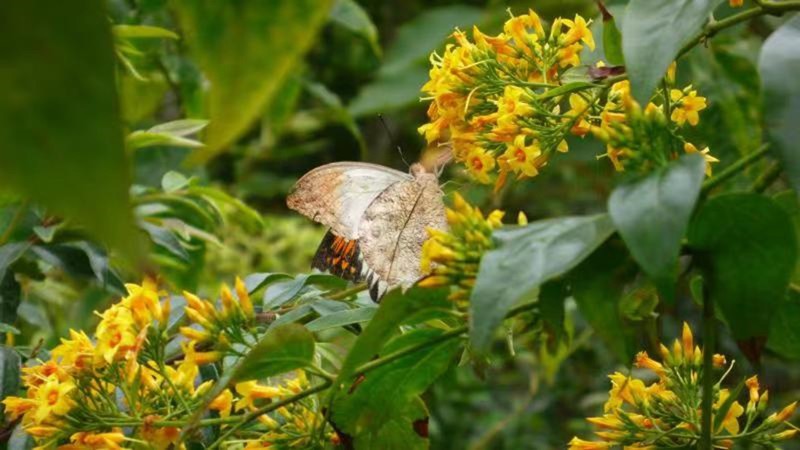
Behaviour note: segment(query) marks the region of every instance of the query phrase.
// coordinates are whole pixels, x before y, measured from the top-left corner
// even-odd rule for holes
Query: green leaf
[[[771,323],[768,336],[767,347],[771,350],[786,358],[796,360],[800,360],[800,329],[797,325],[800,320],[800,293],[792,290],[789,293],[786,300],[779,306]]]
[[[624,65],[625,61],[622,49],[622,36],[618,28],[614,17],[610,14],[604,14],[603,21],[603,33],[602,37],[603,41],[603,46],[605,57],[608,63],[614,65]]]
[[[357,118],[372,114],[396,110],[419,103],[420,91],[428,76],[427,58],[434,49],[439,48],[456,27],[469,28],[481,21],[482,11],[476,7],[461,5],[432,8],[398,28],[396,37],[386,51],[384,61],[375,79],[361,89],[354,99],[347,106],[350,115]]]
[[[262,272],[260,273],[254,273],[247,276],[243,280],[249,294],[252,294],[263,287],[280,280],[293,278],[290,274],[280,273]]]
[[[11,347],[2,346],[0,349],[0,398],[4,399],[9,396],[13,396],[18,395],[21,383],[20,374],[21,366],[19,355]],[[0,415],[4,410],[4,405],[0,402]]]
[[[403,409],[396,411],[393,417],[379,428],[375,429],[363,429],[356,435],[353,443],[356,450],[369,450],[373,449],[390,450],[425,450],[429,449],[428,432],[428,411],[422,400],[417,398]]]
[[[112,28],[114,36],[122,38],[158,38],[179,39],[178,35],[170,30],[163,28],[154,26],[142,25],[114,25]]]
[[[570,273],[568,280],[572,288],[572,292],[581,314],[613,353],[619,361],[627,363],[633,354],[631,327],[623,318],[620,302],[623,297],[626,285],[636,276],[637,268],[634,262],[630,259],[622,241],[615,237],[608,241]]]
[[[233,143],[246,132],[270,102],[285,79],[313,42],[319,28],[328,16],[330,4],[327,0],[298,0],[290,2],[207,2],[191,0],[173,0],[173,5],[188,44],[211,84],[210,97],[210,122],[207,138],[207,146],[192,155],[195,162],[208,160]]]
[[[350,349],[345,360],[335,383],[333,394],[335,398],[337,388],[341,390],[346,383],[349,388],[350,378],[358,366],[370,360],[381,351],[384,345],[395,333],[401,324],[414,320],[417,315],[424,314],[426,310],[434,308],[453,308],[446,298],[448,293],[442,289],[429,289],[414,287],[403,293],[401,289],[395,289],[385,295],[375,315]]]
[[[479,353],[487,351],[496,329],[501,323],[507,312],[518,302],[535,291],[544,282],[564,274],[593,252],[613,231],[613,226],[608,216],[604,214],[592,216],[563,218],[543,220],[519,227],[508,227],[494,231],[493,237],[497,247],[482,257],[477,280],[470,299],[470,339],[473,349]]]
[[[768,336],[774,313],[781,306],[797,257],[797,244],[792,222],[787,213],[772,199],[755,194],[737,193],[717,196],[708,201],[699,211],[690,226],[688,237],[691,250],[704,273],[711,298],[722,313],[730,326],[733,335],[742,346],[745,339],[758,351]]]
[[[330,20],[335,23],[345,28],[362,37],[368,41],[373,51],[376,55],[380,55],[381,51],[378,39],[379,38],[377,29],[364,9],[355,0],[336,0],[330,12]]]
[[[173,232],[168,229],[151,223],[146,221],[141,221],[140,224],[141,228],[145,230],[155,244],[181,260],[185,261],[189,261],[189,254],[182,244],[179,238]]]
[[[358,323],[368,322],[374,315],[378,308],[374,306],[368,306],[355,309],[349,309],[333,312],[322,316],[306,324],[306,326],[310,331],[317,332],[323,330]]]
[[[766,39],[761,50],[758,64],[764,92],[764,110],[767,135],[783,161],[783,165],[796,192],[800,195],[800,150],[797,145],[800,140],[800,129],[797,125],[800,121],[800,78],[792,74],[800,73],[800,49],[797,44],[800,39],[800,15],[797,15],[785,23]]]
[[[261,230],[264,225],[261,214],[256,210],[237,198],[232,196],[218,188],[203,186],[190,186],[188,189],[189,193],[200,195],[219,203],[226,205],[232,208],[239,214],[234,215],[240,223],[244,225],[247,230],[252,232]]]
[[[647,104],[653,91],[671,63],[675,60],[682,46],[699,33],[702,27],[721,0],[675,0],[669,1],[631,0],[626,9],[622,32],[622,49],[633,96],[642,105]]]
[[[248,354],[239,361],[234,371],[233,380],[236,381],[266,378],[308,366],[312,361],[315,351],[315,343],[313,335],[308,329],[298,324],[288,324],[270,329]]]
[[[162,189],[166,192],[174,192],[185,188],[189,185],[190,181],[187,177],[180,173],[175,171],[167,171],[162,178],[161,183]]]
[[[20,334],[20,330],[6,323],[4,323],[0,322],[0,333],[10,333],[16,335]]]
[[[16,280],[14,273],[10,268],[14,263],[26,253],[31,246],[30,242],[16,242],[0,246],[0,323],[12,324],[16,321],[18,308],[21,300],[21,287]]]
[[[115,60],[110,27],[103,1],[95,0],[83,4],[79,15],[68,3],[55,3],[45,8],[31,2],[14,2],[4,9],[0,22],[4,35],[0,48],[3,59],[0,84],[14,89],[0,103],[0,120],[10,125],[0,129],[0,184],[25,196],[55,213],[74,220],[104,242],[131,258],[138,257],[140,238],[135,228],[129,201],[130,172],[124,149],[115,79]]]
[[[458,339],[451,339],[421,349],[399,358],[383,366],[365,373],[362,381],[348,387],[347,394],[340,396],[334,404],[332,418],[338,429],[355,438],[357,448],[388,448],[392,439],[382,436],[384,427],[397,428],[391,433],[404,436],[407,442],[423,441],[415,431],[413,426],[398,426],[392,423],[394,418],[414,404],[419,396],[443,373],[453,364],[456,353],[461,344]],[[433,340],[443,334],[442,330],[430,329],[419,329],[399,336],[388,343],[380,353],[386,355]],[[372,446],[364,446],[367,441]]]
[[[688,153],[666,167],[653,172],[643,179],[621,185],[615,188],[608,201],[608,208],[611,218],[634,258],[646,273],[658,283],[670,288],[668,292],[674,289],[673,285],[681,243],[687,229],[691,215],[698,197],[704,176],[705,160],[699,155]]]

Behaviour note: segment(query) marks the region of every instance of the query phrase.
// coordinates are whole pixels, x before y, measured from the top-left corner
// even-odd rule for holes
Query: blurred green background
[[[406,0],[338,1],[324,18],[305,55],[290,70],[254,124],[243,131],[227,151],[200,165],[186,166],[192,144],[163,140],[132,150],[132,199],[137,223],[151,241],[151,270],[173,287],[210,293],[235,276],[258,272],[306,272],[324,229],[287,209],[284,200],[296,179],[310,169],[332,161],[363,160],[403,170],[423,153],[426,144],[415,129],[427,121],[419,87],[426,81],[430,51],[441,49],[455,26],[468,30],[476,23],[486,33],[498,33],[510,11],[521,13],[532,7],[546,20],[578,14],[600,20],[595,2],[587,0],[485,1]],[[454,367],[425,397],[431,411],[432,449],[561,449],[575,433],[586,437],[589,428],[582,418],[599,413],[609,384],[605,374],[630,366],[631,353],[623,360],[606,344],[619,330],[591,330],[574,307],[567,304],[567,338],[555,343],[543,339],[542,323],[534,322],[513,342],[514,358],[500,345],[487,367]],[[18,346],[50,346],[71,327],[90,328],[93,324],[92,310],[101,309],[121,292],[121,280],[132,280],[140,273],[85,237],[82,229],[17,196],[6,196],[0,203],[2,297],[17,296],[18,311],[3,310],[2,322],[20,329],[12,338]],[[148,25],[174,31],[180,38],[116,35],[117,79],[124,134],[185,118],[207,118],[209,84],[187,45],[179,21],[165,0],[110,0],[107,14],[114,25]],[[776,26],[772,17],[724,32],[709,45],[696,48],[679,66],[679,79],[692,83],[710,102],[690,140],[708,145],[724,165],[760,144],[761,97],[755,59],[762,39]],[[601,212],[615,179],[610,163],[596,158],[604,150],[596,141],[574,138],[568,154],[557,156],[537,179],[512,184],[495,196],[488,188],[471,183],[461,168],[452,165],[443,177],[446,192],[458,191],[485,210],[502,207],[512,217],[523,210],[531,220],[562,215]],[[662,320],[657,322],[646,292],[627,285],[628,295],[620,301],[620,312],[643,348],[652,348],[656,335],[675,338],[682,318],[698,318],[691,301],[679,302],[680,308],[661,308]],[[761,381],[779,405],[800,394],[800,367],[767,354],[761,369]],[[724,352],[741,362],[735,367],[744,374],[753,370],[729,338],[722,340]],[[624,1],[609,2],[612,12],[621,12]],[[585,54],[585,63],[599,59],[596,55]],[[232,67],[245,73],[262,68]]]

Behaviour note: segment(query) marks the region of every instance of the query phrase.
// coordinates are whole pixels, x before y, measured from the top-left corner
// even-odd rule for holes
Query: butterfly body
[[[423,275],[420,271],[420,256],[422,244],[427,238],[426,228],[446,229],[446,223],[443,196],[436,175],[425,171],[420,165],[413,165],[409,174],[373,164],[345,162],[329,164],[312,170],[300,179],[286,201],[289,207],[330,228],[319,248],[312,264],[316,268],[329,271],[346,279],[368,282],[373,299],[378,299],[387,288],[395,286],[410,286]]]

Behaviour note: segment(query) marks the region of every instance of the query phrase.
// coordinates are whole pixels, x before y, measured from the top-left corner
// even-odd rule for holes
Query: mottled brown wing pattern
[[[396,183],[379,195],[366,210],[359,229],[359,241],[366,264],[380,279],[381,285],[379,290],[381,294],[387,287],[399,285],[408,287],[421,277],[420,266],[421,247],[428,236],[426,228],[446,229],[445,213],[441,190],[434,174],[421,173],[412,181]]]
[[[359,246],[357,240],[348,240],[339,236],[334,235],[331,231],[328,231],[320,244],[312,261],[312,267],[323,271],[327,271],[346,280],[357,282],[363,281],[362,266],[362,258]]]

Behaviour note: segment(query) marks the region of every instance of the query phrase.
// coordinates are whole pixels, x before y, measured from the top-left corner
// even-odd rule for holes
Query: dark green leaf
[[[749,340],[763,342],[767,337],[774,314],[784,300],[787,286],[797,258],[797,244],[792,222],[787,213],[770,198],[753,194],[726,194],[711,199],[701,208],[691,224],[688,236],[690,246],[706,276],[706,281],[711,298],[721,311],[730,326],[733,335],[738,341]]]
[[[504,228],[495,231],[493,237],[496,243],[496,248],[486,253],[482,259],[475,287],[472,292],[470,303],[470,336],[472,348],[478,352],[485,352],[491,343],[495,329],[499,326],[509,309],[526,296],[531,294],[544,282],[564,274],[593,252],[613,231],[613,226],[608,216],[604,214],[584,217],[569,217],[539,221],[525,226]]]
[[[375,429],[363,429],[355,436],[354,445],[355,450],[369,450],[373,449],[390,450],[425,450],[429,448],[428,433],[428,411],[422,400],[418,398],[402,409],[395,411],[395,415],[379,428]]]
[[[13,396],[18,395],[21,383],[20,374],[21,367],[20,366],[21,362],[18,354],[11,347],[2,346],[0,349],[0,398],[4,399],[9,396]],[[0,404],[0,413],[4,412],[4,405]]]
[[[634,258],[648,275],[658,283],[662,282],[671,288],[676,271],[681,242],[686,232],[691,215],[698,197],[704,176],[705,161],[700,155],[688,153],[666,167],[655,171],[643,179],[621,185],[614,189],[609,199],[608,208],[611,218]]]
[[[671,63],[675,60],[682,46],[699,33],[702,27],[721,0],[675,0],[669,1],[631,0],[626,9],[622,32],[622,48],[628,76],[631,82],[631,91],[635,99],[642,105],[647,104],[653,91]]]
[[[425,82],[428,71],[425,67],[411,66],[402,72],[380,75],[377,79],[363,87],[347,107],[349,114],[356,118],[381,112],[397,110],[415,104],[419,103],[420,89]]]
[[[355,438],[356,442],[363,441],[371,443],[372,447],[355,446],[357,448],[386,448],[390,446],[385,437],[380,436],[384,427],[388,426],[395,428],[392,421],[416,401],[418,396],[424,392],[454,361],[454,357],[460,345],[459,339],[450,339],[413,352],[365,374],[363,380],[356,385],[349,387],[347,393],[339,397],[333,406],[333,419],[337,427]],[[432,329],[420,329],[399,336],[388,343],[380,354],[385,355],[428,342],[442,335],[443,331]],[[405,425],[396,429],[393,433],[404,436],[407,442],[420,438],[415,432],[413,427]]]
[[[400,324],[413,320],[416,315],[421,314],[429,308],[447,308],[452,306],[447,299],[445,290],[437,289],[412,288],[404,293],[399,289],[391,290],[383,299],[375,315],[350,349],[334,386],[334,390],[348,384],[349,388],[350,378],[357,367],[371,359],[380,352],[384,345],[396,332]]]
[[[768,336],[767,347],[771,350],[786,358],[796,360],[800,360],[800,329],[797,325],[800,321],[800,293],[794,291],[790,291],[785,301],[780,304],[771,323]]]
[[[67,245],[77,248],[85,253],[92,271],[95,277],[103,288],[118,294],[125,294],[126,292],[124,284],[119,276],[111,266],[108,255],[101,249],[96,246],[85,241],[79,241]]]
[[[622,241],[616,237],[609,240],[592,255],[571,272],[568,279],[572,287],[572,292],[581,314],[619,360],[627,363],[633,354],[631,327],[624,321],[620,308],[620,303],[627,283],[635,277],[637,270],[635,263],[630,259]]]
[[[353,0],[336,0],[330,12],[330,20],[335,23],[344,27],[366,39],[376,55],[380,55],[381,51],[378,39],[378,31],[369,16],[359,4]]]
[[[323,330],[358,323],[368,322],[374,315],[378,308],[374,306],[368,306],[355,309],[348,309],[331,313],[320,317],[305,325],[310,331],[315,332]]]
[[[309,274],[301,274],[293,279],[275,282],[268,286],[264,293],[263,300],[263,304],[264,310],[267,310],[280,307],[285,303],[295,298],[306,284]]]
[[[800,72],[800,48],[797,44],[800,39],[800,14],[785,23],[766,39],[761,50],[758,64],[764,92],[764,112],[769,139],[782,158],[787,173],[796,192],[800,195],[800,150],[797,145],[800,140],[800,127],[796,124],[800,123],[800,78],[794,75]]]
[[[233,380],[242,380],[261,379],[281,374],[293,370],[305,367],[311,364],[315,349],[315,342],[312,333],[300,324],[288,324],[270,329],[256,345],[237,365],[233,375]]]
[[[130,173],[123,145],[115,80],[115,63],[110,26],[103,1],[93,0],[82,5],[80,14],[75,14],[71,4],[57,2],[46,7],[30,2],[16,2],[9,4],[0,17],[0,26],[5,36],[0,43],[1,67],[0,84],[14,87],[0,102],[0,120],[7,125],[0,132],[0,183],[61,215],[73,219],[102,240],[130,257],[139,255],[139,236],[135,229],[128,197]]]
[[[179,239],[173,232],[168,229],[151,223],[146,221],[141,221],[139,226],[149,234],[153,242],[173,255],[184,261],[189,261],[189,255]]]
[[[243,280],[247,289],[248,293],[252,294],[263,287],[273,282],[285,279],[291,278],[291,275],[283,273],[270,273],[265,272],[261,273],[256,273],[248,275]]]
[[[189,0],[173,0],[173,4],[190,50],[194,53],[211,84],[210,99],[210,122],[206,147],[195,153],[194,160],[201,161],[213,157],[244,134],[271,101],[279,87],[311,44],[319,28],[328,16],[330,4],[327,0],[300,0],[289,2],[201,2]]]
[[[236,211],[235,217],[241,224],[245,226],[247,230],[252,232],[261,230],[263,227],[263,220],[259,212],[255,210],[237,198],[230,195],[220,189],[204,186],[189,186],[190,193],[201,195],[214,201],[228,206],[232,208]]]
[[[624,65],[625,63],[622,48],[622,36],[617,26],[615,18],[609,14],[608,19],[604,18],[603,23],[603,48],[607,62],[612,65]]]

